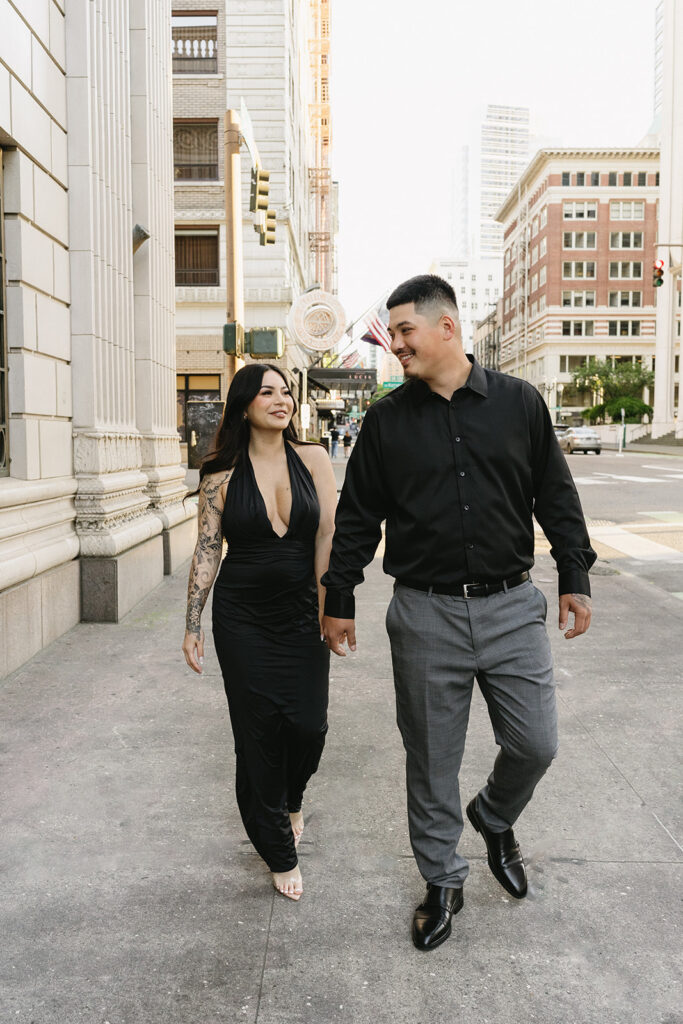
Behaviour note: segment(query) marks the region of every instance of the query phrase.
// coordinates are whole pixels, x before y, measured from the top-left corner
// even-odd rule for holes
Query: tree
[[[619,418],[621,408],[625,408],[626,418],[629,422],[640,422],[645,414],[652,415],[652,407],[642,402],[642,392],[645,387],[652,387],[654,383],[654,372],[646,369],[640,364],[626,363],[613,364],[611,360],[598,360],[592,357],[586,365],[574,371],[572,375],[575,388],[582,390],[588,390],[599,393],[600,403],[584,411],[584,415],[593,423],[607,415],[615,419]]]

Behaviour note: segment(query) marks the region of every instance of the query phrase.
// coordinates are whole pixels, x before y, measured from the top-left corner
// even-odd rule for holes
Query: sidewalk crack
[[[258,998],[254,1023],[257,1024],[259,1016],[261,999],[263,990],[263,984],[268,954],[269,945],[274,906],[276,897],[274,892],[271,897],[271,907],[267,930],[266,940],[260,982],[259,980]]]

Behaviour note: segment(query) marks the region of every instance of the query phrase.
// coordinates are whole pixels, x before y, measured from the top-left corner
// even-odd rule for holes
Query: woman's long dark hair
[[[246,409],[259,393],[265,373],[270,370],[281,376],[287,386],[292,389],[284,372],[277,365],[265,363],[253,363],[245,366],[238,371],[233,378],[228,391],[222,418],[215,437],[212,449],[203,460],[200,469],[200,483],[205,475],[231,469],[239,462],[248,448],[250,436],[250,425],[245,416]],[[284,440],[301,444],[291,419],[283,433]],[[297,405],[292,393],[294,405],[293,415],[297,410]]]

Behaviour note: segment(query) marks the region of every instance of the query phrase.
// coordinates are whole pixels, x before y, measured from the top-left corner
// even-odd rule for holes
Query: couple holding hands
[[[405,749],[409,830],[413,853],[428,890],[413,916],[412,939],[418,950],[433,950],[450,936],[452,916],[461,909],[468,863],[456,850],[464,824],[458,782],[475,677],[485,699],[499,751],[487,781],[467,805],[466,814],[486,846],[490,871],[513,898],[527,894],[526,867],[512,828],[557,753],[557,717],[545,598],[532,582],[534,515],[551,543],[559,581],[559,625],[569,640],[588,630],[591,616],[589,570],[595,559],[575,486],[554,435],[550,414],[539,392],[525,381],[483,368],[463,351],[455,293],[447,281],[425,274],[402,283],[387,300],[393,351],[404,367],[405,383],[369,408],[348,465],[339,504],[330,458],[320,445],[298,441],[292,422],[296,405],[284,374],[275,365],[253,364],[238,371],[231,384],[214,448],[200,472],[197,544],[190,572],[184,655],[191,669],[203,671],[202,611],[214,581],[213,635],[225,685],[235,745],[237,802],[248,837],[271,871],[275,889],[295,901],[304,892],[296,849],[304,829],[301,798],[322,756],[327,726],[329,655],[356,649],[354,594],[386,528],[384,570],[396,580],[387,616],[399,725]]]

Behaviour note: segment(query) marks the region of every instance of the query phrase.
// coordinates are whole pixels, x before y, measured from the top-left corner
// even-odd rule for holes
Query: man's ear
[[[443,314],[441,319],[442,329],[444,333],[444,337],[448,340],[455,338],[457,340],[461,340],[461,327],[459,319],[448,314]]]

